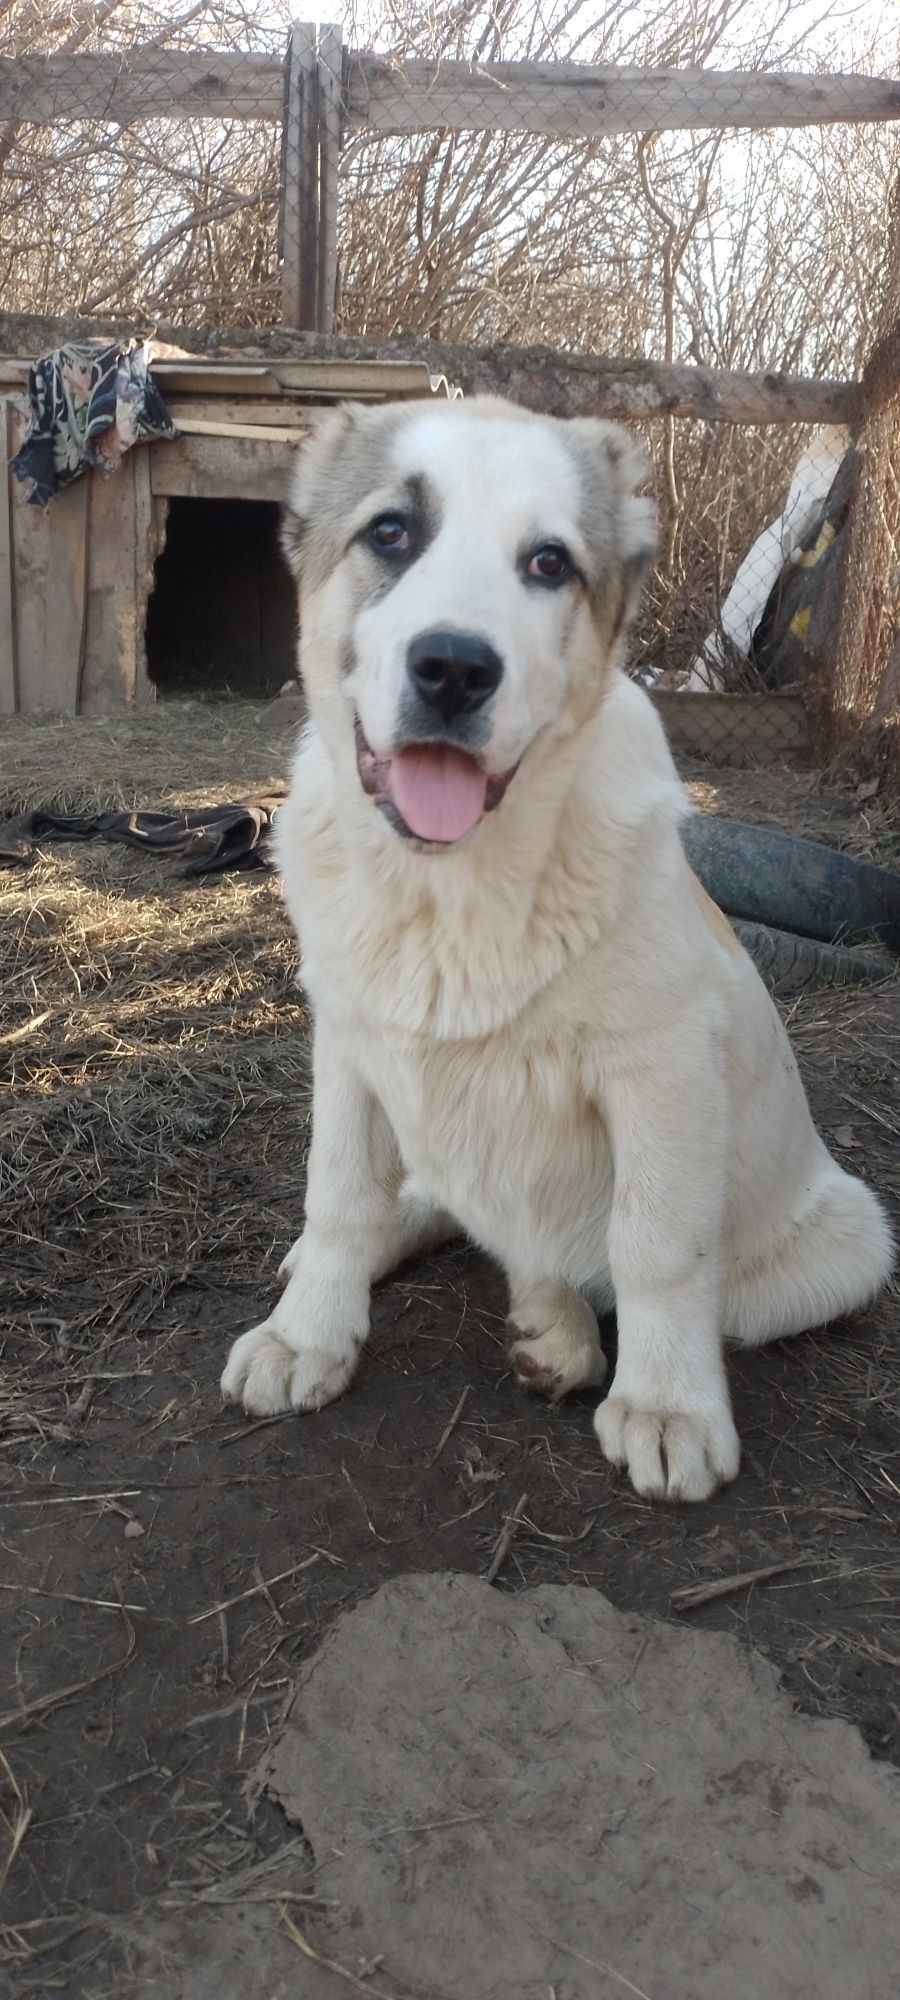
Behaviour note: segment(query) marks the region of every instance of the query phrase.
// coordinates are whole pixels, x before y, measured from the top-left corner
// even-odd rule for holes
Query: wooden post
[[[338,227],[338,187],[343,121],[343,45],[340,29],[326,25],[319,30],[319,255],[317,309],[317,330],[325,335],[333,332],[338,281],[337,231]]]
[[[859,470],[845,531],[845,547],[839,575],[839,596],[832,640],[831,682],[826,691],[831,754],[849,753],[858,771],[878,774],[887,767],[895,788],[900,784],[900,688],[894,655],[900,633],[900,174],[893,181],[886,227],[887,247],[882,294],[876,321],[876,340],[863,371],[859,415],[853,431],[860,450]]]
[[[0,446],[2,450],[0,461],[0,583],[0,714],[14,714],[18,707],[18,689],[13,558],[12,475],[8,463],[13,449],[10,415],[10,398],[0,397]]]
[[[288,327],[328,334],[333,330],[337,271],[337,189],[342,127],[343,45],[338,28],[298,22],[291,30],[286,60],[282,199],[279,231],[282,257],[282,320]]]

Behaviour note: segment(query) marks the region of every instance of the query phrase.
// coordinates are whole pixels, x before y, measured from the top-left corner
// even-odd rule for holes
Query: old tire
[[[897,965],[886,953],[830,944],[759,924],[733,920],[733,927],[771,993],[781,1000],[791,1000],[822,989],[883,982],[896,976]]]
[[[832,944],[877,940],[900,953],[900,874],[840,852],[821,843],[796,837],[775,829],[696,814],[683,825],[683,839],[689,862],[713,900],[731,917]]]

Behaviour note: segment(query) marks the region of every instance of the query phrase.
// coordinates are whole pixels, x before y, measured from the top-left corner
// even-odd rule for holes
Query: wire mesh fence
[[[888,194],[900,165],[897,25],[862,3],[842,13],[839,36],[794,0],[770,24],[748,0],[700,17],[690,0],[597,9],[512,0],[489,13],[470,0],[437,11],[423,0],[379,1],[335,26],[298,24],[268,0],[209,0],[161,13],[152,0],[41,7],[12,0],[0,28],[0,170],[4,194],[0,273],[4,297],[21,312],[112,317],[134,329],[163,321],[235,332],[285,327],[501,350],[537,342],[560,353],[637,355],[658,370],[652,393],[634,376],[621,413],[646,426],[660,519],[660,554],[637,639],[636,670],[653,687],[738,694],[830,688],[849,728],[890,730],[896,705],[897,413],[890,390],[864,406],[847,388],[876,353],[889,357],[900,310]]]

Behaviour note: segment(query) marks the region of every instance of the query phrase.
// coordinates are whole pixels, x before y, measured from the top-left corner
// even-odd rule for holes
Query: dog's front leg
[[[255,1415],[317,1409],[339,1396],[349,1383],[368,1332],[370,1286],[393,1235],[400,1166],[395,1139],[383,1110],[345,1059],[343,1048],[326,1021],[316,1020],[313,1071],[313,1128],[308,1167],[304,1230],[290,1255],[287,1285],[270,1318],[235,1341],[222,1377],[222,1394]]]
[[[625,1078],[605,1103],[614,1151],[614,1193],[607,1241],[618,1319],[618,1359],[610,1395],[597,1411],[595,1425],[605,1456],[615,1465],[627,1466],[633,1485],[642,1496],[698,1502],[736,1476],[741,1452],[731,1413],[722,1342],[721,1320],[727,1105],[715,1034],[697,1034],[694,1060],[675,1044],[643,1079]]]

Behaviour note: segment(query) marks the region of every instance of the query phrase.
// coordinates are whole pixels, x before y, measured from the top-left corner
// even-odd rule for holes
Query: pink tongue
[[[452,749],[434,745],[407,748],[393,755],[390,766],[390,788],[394,803],[410,830],[419,838],[428,841],[451,843],[460,839],[476,825],[484,811],[487,777],[468,756]]]

